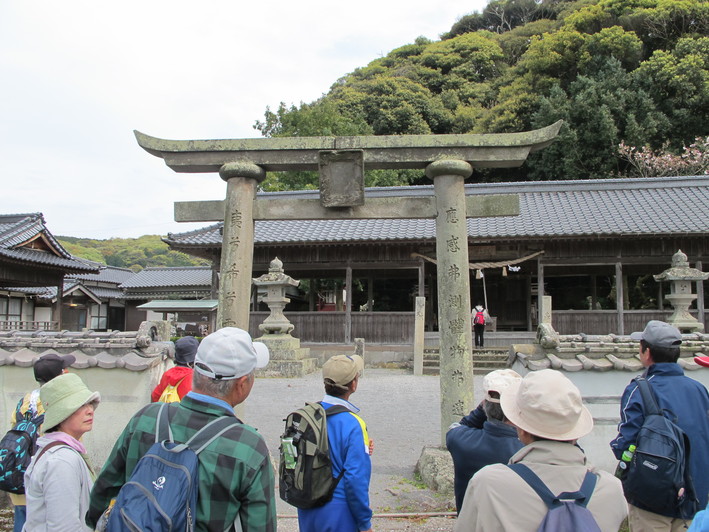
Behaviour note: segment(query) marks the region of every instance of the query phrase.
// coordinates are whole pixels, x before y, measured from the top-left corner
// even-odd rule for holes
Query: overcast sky
[[[226,185],[216,174],[178,174],[166,167],[162,161],[139,148],[132,133],[135,129],[152,136],[170,139],[204,139],[261,137],[252,125],[263,117],[266,106],[276,109],[281,101],[289,105],[316,100],[339,78],[421,35],[435,40],[463,15],[484,9],[487,0],[361,0],[356,2],[259,0],[205,0],[201,2],[177,0],[126,0],[111,3],[93,0],[1,0],[0,5],[0,110],[0,179],[2,183],[0,213],[43,212],[52,234],[103,239],[188,231],[207,224],[179,224],[173,221],[173,201],[223,199]]]

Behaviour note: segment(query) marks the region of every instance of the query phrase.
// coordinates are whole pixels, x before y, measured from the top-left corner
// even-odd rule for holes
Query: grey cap
[[[665,348],[678,347],[682,342],[682,336],[679,330],[675,327],[665,322],[654,320],[650,320],[647,324],[643,332],[634,332],[629,336],[634,340],[644,340],[652,346]]]

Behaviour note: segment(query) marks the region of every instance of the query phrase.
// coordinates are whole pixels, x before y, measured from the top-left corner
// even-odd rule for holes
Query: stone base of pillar
[[[263,342],[268,346],[270,353],[270,359],[269,363],[265,368],[256,371],[256,375],[260,377],[301,377],[312,372],[316,371],[318,367],[317,358],[310,356],[310,349],[301,347],[299,339],[286,334],[273,334],[262,336],[253,340]]]
[[[452,459],[450,453],[443,447],[432,447],[428,446],[423,448],[421,455],[415,467],[415,472],[419,474],[422,481],[430,489],[442,494],[453,494],[453,487],[454,471]]]

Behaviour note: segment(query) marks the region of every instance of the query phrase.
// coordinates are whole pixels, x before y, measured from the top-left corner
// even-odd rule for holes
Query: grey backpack
[[[289,414],[285,420],[285,430],[281,438],[279,473],[279,492],[281,499],[298,508],[305,509],[321,506],[330,501],[339,481],[344,474],[344,469],[338,477],[333,477],[327,430],[327,417],[349,411],[345,406],[333,405],[326,409],[319,403],[306,403],[305,406]]]
[[[594,473],[587,471],[583,482],[579,490],[575,492],[563,492],[555,496],[539,477],[530,469],[521,463],[507,465],[520,476],[535,491],[548,507],[548,512],[538,528],[538,532],[601,532],[600,528],[587,506],[596,484],[597,477]]]

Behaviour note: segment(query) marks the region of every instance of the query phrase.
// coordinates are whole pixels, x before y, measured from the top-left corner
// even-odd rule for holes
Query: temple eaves
[[[475,168],[506,167],[516,167],[522,164],[530,153],[546,147],[555,139],[563,122],[561,120],[545,128],[519,133],[422,135],[353,136],[345,137],[291,137],[184,141],[161,139],[134,131],[138,144],[150,154],[163,158],[166,164],[175,171],[184,173],[217,172],[226,162],[249,161],[269,171],[318,170],[320,151],[362,150],[365,169],[425,169],[431,162],[441,159],[456,159],[468,162]]]

